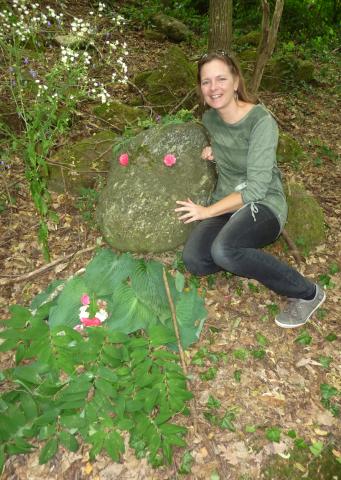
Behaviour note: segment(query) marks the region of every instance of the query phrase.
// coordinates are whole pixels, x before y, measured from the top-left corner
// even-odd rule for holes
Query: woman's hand
[[[189,199],[186,201],[176,201],[176,203],[182,206],[175,209],[176,212],[184,212],[184,214],[178,217],[186,224],[199,220],[202,220],[208,217],[207,211],[207,207],[202,206],[194,203]]]
[[[213,161],[214,159],[213,152],[211,146],[207,146],[202,150],[201,157],[204,160]]]

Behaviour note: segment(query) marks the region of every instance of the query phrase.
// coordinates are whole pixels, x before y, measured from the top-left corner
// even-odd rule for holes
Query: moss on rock
[[[194,89],[196,85],[196,66],[189,62],[181,49],[177,46],[173,46],[168,49],[160,60],[159,67],[155,70],[151,72],[143,72],[137,75],[134,80],[135,84],[144,90],[145,95],[148,101],[155,106],[155,110],[161,113],[166,113],[173,107],[178,104],[180,100],[193,90],[193,95],[188,98],[183,104],[183,108],[189,108],[193,107],[196,97]]]
[[[186,40],[190,38],[193,34],[189,28],[182,22],[175,18],[161,13],[157,13],[159,14],[154,15],[152,19],[154,23],[161,33],[165,35],[168,39],[174,42],[181,42]]]
[[[145,110],[138,108],[126,105],[119,102],[114,101],[110,103],[102,104],[98,105],[93,108],[93,113],[98,117],[108,122],[114,126],[118,130],[122,132],[126,126],[129,126],[135,123],[140,119],[142,120],[147,118],[147,114]]]
[[[291,136],[284,132],[280,132],[278,145],[277,152],[277,159],[278,163],[289,164],[293,166],[294,168],[298,168],[301,162],[307,160],[307,156],[298,142]]]
[[[112,147],[114,143],[115,134],[111,131],[103,131],[93,136],[67,146],[61,149],[50,159],[48,184],[50,189],[57,192],[67,192],[78,195],[83,188],[93,188],[100,177],[101,179],[109,169]]]
[[[284,91],[291,87],[296,82],[302,81],[311,82],[314,77],[314,64],[307,60],[303,60],[296,57],[292,54],[281,55],[270,59],[265,69],[261,84],[261,87],[266,90],[275,91]]]
[[[285,228],[292,239],[303,254],[308,254],[311,249],[324,242],[326,233],[323,211],[314,196],[301,185],[296,183],[291,182],[285,188],[287,197],[288,207],[288,220]]]
[[[235,39],[234,43],[240,46],[244,46],[248,45],[256,47],[258,46],[261,36],[261,32],[259,31],[250,31],[250,32]]]

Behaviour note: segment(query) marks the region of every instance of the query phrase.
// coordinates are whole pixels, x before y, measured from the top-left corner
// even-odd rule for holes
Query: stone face
[[[285,228],[300,250],[306,254],[314,247],[324,242],[326,234],[323,211],[314,196],[301,185],[296,183],[291,182],[286,186],[286,191],[288,206],[288,220]]]
[[[50,160],[48,185],[51,190],[58,192],[67,192],[78,195],[82,188],[93,188],[99,177],[104,177],[105,173],[109,170],[109,164],[112,154],[112,147],[114,142],[115,134],[111,131],[104,131],[93,136],[72,144],[60,149]]]
[[[180,48],[176,46],[173,46],[168,49],[160,60],[158,68],[150,72],[142,72],[134,78],[134,83],[143,90],[144,94],[148,101],[158,113],[167,113],[192,91],[192,93],[182,105],[183,108],[191,108],[195,104],[197,96],[195,92],[196,80],[196,67],[189,62]]]
[[[182,22],[170,16],[160,13],[153,16],[152,19],[158,30],[163,34],[170,40],[174,42],[178,42],[185,41],[193,35],[187,26]]]
[[[193,225],[185,225],[179,221],[175,212],[176,200],[191,198],[194,202],[206,204],[215,185],[215,169],[211,163],[201,160],[200,155],[203,147],[207,142],[203,128],[191,122],[187,124],[159,126],[140,133],[117,151],[112,163],[107,185],[100,195],[96,215],[99,226],[107,242],[119,251],[144,252],[162,252],[174,249],[186,240]],[[164,166],[163,159],[166,154],[173,154],[176,158],[176,164],[171,167]],[[129,164],[125,168],[119,164],[118,158],[121,153],[129,153]]]

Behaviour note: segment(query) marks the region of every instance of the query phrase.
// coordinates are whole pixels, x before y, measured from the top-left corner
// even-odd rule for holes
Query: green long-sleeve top
[[[281,179],[281,175],[276,163],[276,152],[278,141],[278,127],[272,115],[261,105],[255,105],[241,120],[233,124],[226,123],[213,108],[209,110],[203,115],[203,123],[209,133],[215,162],[217,166],[218,181],[210,203],[214,203],[235,191],[240,191],[244,205],[255,202],[268,206],[277,216],[281,229],[283,228],[287,217],[287,205]]]

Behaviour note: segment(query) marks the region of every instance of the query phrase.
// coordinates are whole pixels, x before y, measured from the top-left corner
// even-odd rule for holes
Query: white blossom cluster
[[[125,25],[126,21],[124,17],[122,15],[118,14],[112,18],[112,22],[113,22],[115,28],[117,28],[122,34],[123,30],[123,26]]]
[[[87,35],[91,34],[92,32],[91,26],[89,22],[85,22],[83,19],[79,18],[76,17],[71,24],[71,29],[74,35],[75,34],[78,38],[83,38]]]
[[[2,28],[0,31],[0,37],[5,38],[7,34],[14,30],[16,35],[20,42],[24,42],[28,40],[31,35],[37,32],[42,25],[51,26],[52,22],[56,22],[61,26],[63,22],[63,13],[57,14],[53,8],[49,6],[46,6],[47,14],[39,10],[41,6],[37,3],[30,3],[26,0],[13,0],[13,11],[5,9],[0,13],[0,17],[2,20]]]
[[[104,86],[103,83],[99,82],[93,80],[93,84],[92,87],[89,92],[92,97],[98,98],[100,99],[102,104],[104,104],[110,101],[110,95],[109,93]]]

